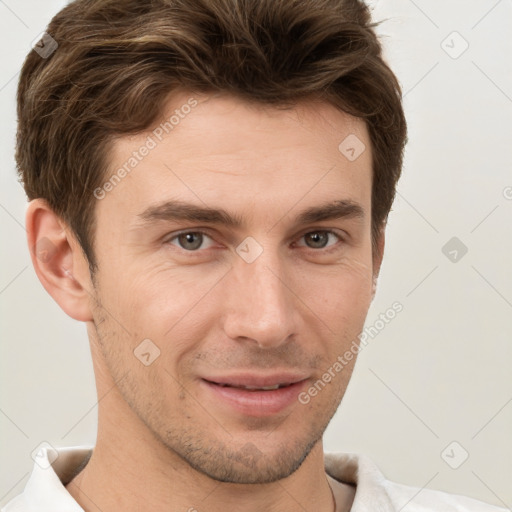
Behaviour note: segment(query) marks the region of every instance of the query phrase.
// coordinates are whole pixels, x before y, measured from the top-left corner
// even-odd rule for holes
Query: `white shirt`
[[[466,497],[434,490],[417,488],[388,481],[372,461],[365,455],[345,453],[324,453],[325,472],[338,481],[356,485],[356,492],[351,512],[507,512],[507,509],[494,506]],[[91,453],[93,446],[77,446],[57,449],[49,447],[42,448],[23,492],[2,508],[0,512],[84,512],[64,486],[75,476],[81,464]]]

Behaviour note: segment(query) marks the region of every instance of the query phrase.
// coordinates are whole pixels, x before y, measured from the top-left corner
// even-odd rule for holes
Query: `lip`
[[[220,379],[216,378],[201,379],[200,383],[207,392],[215,397],[214,402],[223,408],[227,408],[230,413],[234,411],[246,416],[257,417],[266,417],[275,415],[285,410],[298,401],[298,396],[307,384],[308,378],[281,374],[264,377],[252,375],[224,377]],[[242,388],[222,386],[221,384],[265,387],[289,382],[288,386],[272,390],[247,390]]]
[[[213,376],[203,377],[203,379],[217,384],[225,384],[231,386],[242,386],[265,387],[283,384],[295,384],[309,377],[308,375],[296,373],[296,372],[276,372],[272,374],[267,374],[241,373],[224,376]]]

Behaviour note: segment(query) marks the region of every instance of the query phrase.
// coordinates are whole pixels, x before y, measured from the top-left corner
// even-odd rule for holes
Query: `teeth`
[[[263,390],[274,390],[279,388],[281,386],[279,385],[273,385],[275,386],[259,387],[247,386],[243,386],[244,389],[253,390],[258,390],[256,389]]]
[[[284,387],[288,385],[286,384],[279,384],[271,386],[262,387],[250,386],[232,386],[228,384],[219,384],[223,387],[235,387],[240,389],[253,390],[275,390],[281,387]]]

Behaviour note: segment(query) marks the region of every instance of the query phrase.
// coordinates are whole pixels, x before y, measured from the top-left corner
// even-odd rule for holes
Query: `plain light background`
[[[371,2],[375,20],[388,18],[379,29],[387,58],[402,84],[410,134],[405,163],[387,230],[386,250],[377,292],[365,326],[376,325],[378,332],[361,352],[350,386],[324,437],[325,451],[363,452],[372,458],[389,480],[462,494],[508,508],[512,507],[512,229],[512,38],[512,1],[382,0]],[[26,199],[15,173],[14,153],[15,123],[15,98],[19,69],[32,43],[65,1],[0,0],[1,59],[0,100],[2,111],[0,146],[1,161],[0,218],[2,245],[0,271],[1,338],[0,355],[1,375],[0,420],[1,442],[0,501],[2,505],[21,492],[34,465],[30,453],[44,440],[57,447],[95,443],[97,400],[85,326],[67,317],[46,293],[33,271],[25,238],[24,221]],[[404,309],[383,328],[376,322],[398,300]],[[454,246],[443,247],[455,236]]]

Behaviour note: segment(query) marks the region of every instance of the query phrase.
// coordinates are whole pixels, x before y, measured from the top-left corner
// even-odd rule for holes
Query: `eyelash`
[[[173,245],[170,243],[182,235],[191,234],[201,234],[209,238],[212,238],[208,232],[198,229],[196,230],[188,230],[179,232],[173,235],[172,237],[165,240],[165,244]],[[322,233],[331,234],[335,236],[341,242],[345,242],[345,238],[336,231],[329,229],[318,229],[316,230],[310,230],[303,233],[299,238],[300,239],[309,234],[314,233]],[[305,248],[317,253],[329,253],[334,250],[336,250],[338,244],[335,244],[326,248],[321,248],[317,249],[305,247]],[[201,252],[201,249],[191,250],[187,250],[182,248],[178,246],[174,246],[180,250],[187,253],[192,254],[197,254]]]

